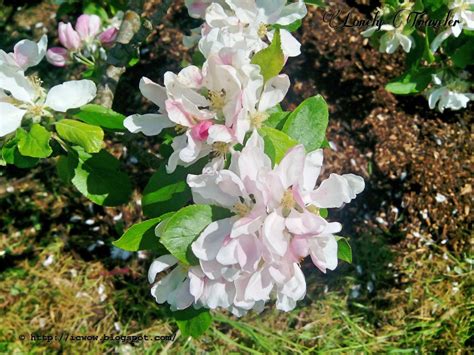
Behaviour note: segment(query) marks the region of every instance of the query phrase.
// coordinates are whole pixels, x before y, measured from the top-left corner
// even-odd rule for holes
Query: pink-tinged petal
[[[265,301],[270,299],[270,293],[273,287],[273,283],[271,281],[271,276],[267,270],[262,270],[256,272],[251,276],[245,291],[245,299],[256,301]]]
[[[326,269],[333,270],[337,267],[338,262],[337,253],[338,249],[338,245],[335,237],[331,235],[326,237],[316,237],[310,240],[309,241],[310,255],[313,262],[323,273],[326,273]]]
[[[202,260],[207,261],[215,259],[219,251],[222,247],[225,239],[230,233],[232,222],[231,218],[228,218],[216,221],[209,224],[200,235],[197,240],[193,242],[191,246],[192,250],[196,257]]]
[[[21,125],[22,119],[27,111],[20,109],[9,103],[4,102],[0,102],[0,111],[1,115],[0,124],[0,137],[4,137],[8,134],[15,132]]]
[[[285,232],[285,218],[277,214],[277,212],[273,212],[267,216],[264,223],[263,232],[264,239],[267,247],[278,255],[281,256],[285,255],[288,248],[289,240],[290,236]]]
[[[230,129],[223,125],[219,124],[216,124],[209,127],[208,132],[207,142],[208,144],[212,144],[217,142],[230,143],[234,141],[235,140]]]
[[[264,142],[262,137],[258,135],[257,131],[255,130],[247,142],[240,155],[238,160],[239,172],[242,179],[248,178],[253,181],[255,181],[258,173],[261,169],[270,171],[271,167],[271,161],[269,157],[264,153]]]
[[[68,50],[62,47],[53,47],[47,50],[46,57],[47,61],[51,64],[58,67],[64,67],[68,61],[69,57],[68,52]]]
[[[166,89],[160,85],[155,83],[151,80],[146,77],[142,77],[139,84],[139,88],[143,96],[152,102],[159,107],[162,113],[165,108],[165,102],[167,98]]]
[[[303,145],[297,145],[289,150],[281,161],[279,165],[275,169],[275,171],[281,180],[282,184],[285,189],[293,185],[298,183],[301,178],[301,174],[304,168],[305,160],[305,150]]]
[[[235,241],[238,241],[237,254],[238,263],[243,270],[247,272],[253,272],[257,269],[259,262],[261,259],[261,246],[258,240],[255,235],[248,235],[246,236],[242,236]]]
[[[205,121],[202,121],[199,123],[193,126],[191,130],[191,135],[194,139],[200,141],[206,141],[209,135],[209,128],[213,125],[212,121],[208,120]]]
[[[363,178],[353,174],[347,174],[343,175],[331,174],[328,179],[324,180],[318,188],[310,194],[311,203],[320,208],[337,208],[342,207],[343,203],[347,203],[354,199],[358,193],[362,192],[365,186]]]
[[[104,31],[99,34],[98,38],[101,43],[105,46],[109,46],[113,44],[115,41],[117,37],[118,31],[118,29],[114,27],[110,27]]]
[[[197,175],[188,174],[187,183],[191,188],[194,202],[200,204],[213,204],[227,208],[231,208],[240,201],[238,197],[243,195],[244,187],[239,177],[230,171],[223,170],[219,172],[210,172],[205,174]]]
[[[14,46],[14,50],[13,55],[17,64],[24,70],[28,69],[28,68],[39,64],[45,55],[47,47],[47,36],[43,35],[38,43],[30,40],[21,40]]]
[[[205,276],[199,266],[198,266],[190,268],[188,273],[188,277],[190,281],[189,289],[191,293],[194,297],[196,303],[202,295],[203,294],[205,282],[204,281]]]
[[[292,267],[292,271],[293,275],[288,281],[284,283],[283,287],[281,290],[282,293],[296,300],[300,300],[305,297],[306,289],[306,284],[304,275],[297,263],[293,263]]]
[[[205,261],[207,260],[200,260],[200,267],[202,271],[207,278],[207,279],[214,280],[221,279],[223,275],[223,274],[228,267],[221,264],[215,260]]]
[[[93,39],[100,32],[101,22],[100,17],[96,15],[92,14],[93,15],[82,14],[77,20],[75,28],[81,39],[82,40],[86,40]]]
[[[194,124],[194,120],[189,112],[184,105],[181,99],[178,100],[168,99],[165,102],[166,112],[171,120],[177,124],[181,125],[185,127],[192,127]]]
[[[165,255],[161,256],[154,260],[150,266],[148,273],[148,279],[149,283],[154,283],[157,274],[177,264],[178,260],[173,256],[170,254]]]
[[[216,256],[216,260],[223,265],[232,265],[237,263],[238,262],[237,257],[237,253],[238,241],[234,239],[226,238],[227,240],[224,241],[224,244],[219,251]]]
[[[75,31],[70,23],[65,24],[65,23],[60,22],[58,28],[58,33],[59,39],[62,45],[66,48],[72,50],[76,50],[80,48],[81,44],[81,40],[79,34]]]
[[[191,65],[186,67],[179,72],[178,77],[179,81],[185,86],[194,89],[200,89],[202,86],[203,80],[203,76],[200,68],[199,68],[195,66]]]
[[[185,4],[188,10],[189,16],[195,18],[204,18],[207,9],[211,2],[210,0],[185,0]]]
[[[230,237],[232,238],[236,238],[243,235],[249,235],[255,233],[259,229],[262,224],[263,220],[263,215],[252,214],[238,219],[233,225]]]
[[[313,191],[315,187],[318,178],[320,174],[323,163],[323,149],[318,149],[307,154],[305,158],[303,174],[303,181],[302,186],[305,191]]]
[[[290,243],[290,250],[295,259],[296,260],[301,259],[305,257],[309,254],[309,248],[308,243],[306,238],[302,237],[293,237]]]
[[[288,229],[290,233],[297,235],[303,236],[310,235],[317,235],[322,233],[326,229],[327,223],[324,219],[306,210],[301,213],[293,209],[290,213],[285,222]]]
[[[287,75],[281,74],[270,79],[265,83],[262,95],[261,96],[258,107],[258,111],[263,112],[275,106],[282,101],[288,91],[290,85],[290,81]]]

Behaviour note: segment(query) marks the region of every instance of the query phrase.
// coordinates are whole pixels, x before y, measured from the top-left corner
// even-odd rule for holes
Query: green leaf
[[[12,164],[20,168],[27,169],[32,167],[36,165],[38,161],[38,158],[26,157],[21,155],[17,145],[18,143],[18,138],[14,137],[8,141],[3,145],[1,153],[2,153],[2,157],[6,164]]]
[[[347,239],[343,237],[336,236],[337,241],[338,245],[338,258],[349,263],[352,263],[352,250],[350,245]]]
[[[204,205],[191,205],[181,209],[168,219],[166,223],[161,230],[160,242],[170,251],[170,253],[183,263],[187,265],[194,265],[198,262],[190,247],[192,243],[211,222],[229,217],[232,214],[228,210],[214,206]]]
[[[298,144],[298,142],[293,139],[285,133],[276,129],[269,127],[263,127],[258,130],[260,135],[264,138],[264,151],[270,158],[274,164],[278,164],[283,158],[288,150],[289,149]]]
[[[212,317],[209,311],[210,310],[202,309],[197,310],[191,307],[184,310],[173,312],[177,324],[183,336],[186,338],[190,336],[194,338],[197,338],[203,334],[210,326],[212,322]]]
[[[123,123],[125,116],[112,110],[99,105],[93,104],[90,104],[83,106],[79,109],[69,111],[73,117],[82,121],[86,123],[108,129],[117,130],[125,130]]]
[[[172,174],[167,174],[165,164],[162,164],[156,172],[151,177],[143,192],[142,203],[143,212],[146,216],[153,217],[159,216],[167,212],[178,210],[187,205],[192,198],[191,191],[185,180],[188,174],[197,174],[201,173],[203,168],[208,161],[205,157],[189,167],[178,167]]]
[[[321,7],[323,8],[327,6],[324,0],[305,0],[305,3],[311,5],[318,6],[316,7]]]
[[[280,30],[276,28],[272,42],[268,47],[256,53],[251,59],[251,63],[259,65],[261,69],[261,73],[265,81],[279,74],[282,69],[284,65],[284,55],[281,46]]]
[[[17,130],[16,134],[18,138],[18,148],[20,153],[25,156],[36,158],[44,158],[49,157],[52,153],[52,149],[49,143],[52,134],[40,125],[35,123],[31,127],[30,131],[28,132],[21,128]]]
[[[283,131],[296,140],[304,145],[308,153],[309,152],[320,148],[325,139],[327,124],[328,126],[328,108],[324,99],[319,94],[303,101],[290,115],[284,124]]]
[[[83,148],[88,153],[96,153],[100,151],[103,143],[104,133],[100,127],[91,125],[77,121],[68,119],[64,119],[56,122],[56,129],[60,137]]]
[[[301,27],[302,21],[299,19],[288,25],[284,25],[274,24],[272,26],[273,28],[284,29],[290,32],[293,32],[297,30]]]
[[[428,86],[431,81],[431,74],[435,71],[431,68],[413,68],[413,69],[399,77],[389,82],[386,86],[386,90],[395,94],[405,95],[409,94],[418,93],[424,90]]]
[[[328,209],[324,208],[320,208],[319,211],[320,216],[323,218],[327,218],[328,216]]]
[[[161,222],[171,217],[174,213],[170,212],[162,216],[139,223],[132,226],[117,240],[112,243],[115,246],[124,250],[130,251],[151,250],[164,254],[166,250],[159,240],[155,233],[155,227]]]
[[[470,37],[466,42],[466,43],[457,49],[452,56],[453,63],[458,67],[463,69],[467,66],[473,64],[474,64],[474,41],[473,37]]]
[[[267,120],[265,120],[263,124],[266,126],[274,128],[281,131],[286,121],[290,114],[290,112],[286,112],[282,111],[280,112],[275,112],[271,113]]]
[[[128,175],[119,170],[119,161],[114,157],[104,150],[94,154],[90,154],[86,152],[80,147],[74,147],[66,156],[62,156],[57,164],[58,174],[63,180],[72,182],[77,189],[85,196],[93,202],[99,205],[110,206],[116,206],[127,202],[131,193],[131,185]]]

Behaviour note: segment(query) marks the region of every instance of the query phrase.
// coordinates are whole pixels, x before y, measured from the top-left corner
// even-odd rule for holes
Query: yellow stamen
[[[178,134],[182,134],[186,132],[187,131],[187,127],[177,124],[174,128],[176,133]]]
[[[226,95],[224,90],[219,91],[221,92],[215,91],[210,91],[209,90],[208,97],[211,102],[211,108],[214,110],[218,111],[222,110],[225,105],[225,95]]]
[[[267,34],[268,31],[267,28],[266,24],[262,23],[261,22],[257,31],[257,33],[260,38],[264,38]]]
[[[225,156],[229,151],[229,147],[231,146],[227,143],[221,142],[216,142],[212,144],[212,152],[214,156]]]
[[[267,113],[263,112],[256,112],[252,114],[250,118],[252,126],[258,129],[261,128],[263,122],[268,119],[269,115]]]
[[[248,215],[251,211],[251,207],[243,203],[239,202],[240,203],[236,203],[233,207],[233,209],[240,217],[244,217]]]

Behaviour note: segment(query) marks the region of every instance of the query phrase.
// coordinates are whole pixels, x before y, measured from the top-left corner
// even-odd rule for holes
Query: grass
[[[184,339],[179,333],[175,324],[168,319],[169,314],[153,302],[149,295],[143,265],[136,260],[130,263],[132,276],[111,276],[102,263],[83,260],[66,251],[63,242],[57,238],[44,245],[34,245],[33,256],[16,261],[0,275],[0,318],[0,351],[8,353],[63,351],[69,353],[126,352],[153,353],[159,352],[180,353],[292,353],[296,354],[366,352],[401,353],[455,352],[472,349],[473,277],[472,261],[466,255],[454,256],[441,247],[429,246],[402,253],[386,246],[382,237],[366,237],[352,241],[356,257],[354,265],[345,265],[338,271],[322,277],[309,265],[304,267],[308,278],[308,296],[295,311],[286,314],[269,307],[261,315],[251,314],[240,320],[217,311],[213,325],[201,339]],[[147,336],[176,334],[176,342],[158,341],[147,341],[130,344],[119,341],[21,341],[19,336],[44,335],[60,336],[65,333],[72,335],[112,335]],[[100,301],[100,287],[105,287],[106,299]],[[44,263],[52,255],[55,260],[47,267]]]

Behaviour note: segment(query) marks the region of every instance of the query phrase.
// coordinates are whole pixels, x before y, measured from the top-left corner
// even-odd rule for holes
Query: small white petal
[[[71,81],[68,81],[62,84],[55,86],[49,91],[44,105],[58,112],[65,112],[69,109],[78,108],[90,102],[95,98],[97,90],[96,85],[90,80],[75,80]]]
[[[141,132],[147,136],[151,136],[158,135],[163,129],[175,126],[175,123],[170,121],[167,116],[160,114],[145,114],[143,115],[136,114],[129,116],[125,119],[123,125],[132,133],[137,133]]]

